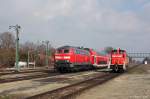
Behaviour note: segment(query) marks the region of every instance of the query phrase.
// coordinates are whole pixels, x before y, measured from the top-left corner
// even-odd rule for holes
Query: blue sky
[[[20,37],[20,41],[23,42],[27,41],[31,41],[35,42],[45,40],[49,40],[53,46],[58,47],[63,45],[82,46],[98,49],[108,46],[116,47],[120,47],[126,49],[130,52],[135,51],[145,51],[150,52],[149,42],[150,32],[150,0],[0,0],[0,33],[7,31],[14,32],[13,30],[8,30],[8,26],[18,24],[22,26]]]

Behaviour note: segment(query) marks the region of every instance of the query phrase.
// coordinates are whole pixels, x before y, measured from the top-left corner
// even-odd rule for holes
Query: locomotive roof
[[[61,49],[70,48],[72,46],[63,46],[56,49]]]
[[[63,46],[56,49],[59,49],[57,50],[62,49],[67,49],[71,48],[82,49],[81,47],[68,46]]]
[[[90,49],[88,48],[84,48],[84,50],[90,51]]]
[[[117,51],[118,50],[122,52],[125,52],[125,50],[121,49],[114,49],[111,51]]]

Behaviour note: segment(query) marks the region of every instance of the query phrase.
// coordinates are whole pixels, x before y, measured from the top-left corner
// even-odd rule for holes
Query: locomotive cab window
[[[117,50],[113,50],[112,52],[113,54],[117,54]]]
[[[119,50],[121,51],[118,53],[122,54],[126,51],[122,50]]]
[[[58,54],[63,52],[62,51],[60,48],[58,51],[57,49],[57,52]]]
[[[69,53],[69,49],[64,49],[64,53]]]

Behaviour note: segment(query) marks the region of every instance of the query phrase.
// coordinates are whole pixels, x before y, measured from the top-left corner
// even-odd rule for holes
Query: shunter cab
[[[127,55],[126,51],[119,48],[120,49],[113,49],[111,53],[111,61],[109,67],[111,69],[113,69],[113,71],[118,72],[118,71],[122,71],[126,70],[129,62],[129,59]]]

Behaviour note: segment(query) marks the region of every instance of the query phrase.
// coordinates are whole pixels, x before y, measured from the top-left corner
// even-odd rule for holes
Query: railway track
[[[69,99],[73,97],[74,97],[79,94],[83,91],[98,85],[103,83],[122,74],[123,73],[113,73],[107,72],[105,73],[100,73],[97,75],[92,76],[92,78],[90,77],[91,78],[86,78],[86,80],[70,85],[63,87],[50,91],[35,95],[30,97],[31,96],[24,98],[27,99],[64,99],[69,98]],[[18,81],[34,79],[38,78],[42,78],[54,76],[61,75],[60,73],[53,73],[49,74],[41,74],[29,76],[18,77],[14,78],[6,79],[0,79],[0,84],[5,83]],[[140,65],[133,65],[135,66],[131,66],[128,70],[133,69],[139,66]]]
[[[27,71],[15,72],[3,73],[5,72],[1,73],[0,72],[0,76],[8,75],[19,74],[35,73],[37,72],[38,74],[38,72],[45,73],[49,73],[47,74],[42,74],[27,76],[18,77],[8,78],[4,79],[0,78],[0,83],[14,82],[15,81],[27,80],[35,78],[39,78],[51,76],[55,75],[57,73],[53,70],[34,70],[32,71]],[[130,69],[134,69],[135,67],[139,65],[140,64],[136,65],[132,66],[134,67],[130,67]]]
[[[128,71],[132,70],[137,67],[143,64],[136,64],[128,68]]]
[[[28,80],[38,78],[42,78],[54,76],[59,75],[59,73],[49,73],[47,74],[42,74],[32,75],[26,76],[16,77],[10,78],[0,79],[0,84],[5,83],[13,82],[17,81]]]
[[[15,68],[11,69],[12,68],[8,69],[1,69],[0,67],[0,73],[4,73],[9,72],[7,73],[11,72],[15,72],[17,70]],[[22,67],[20,71],[28,71],[41,70],[41,69],[28,68],[30,69],[25,68],[24,70]],[[44,69],[44,68],[43,67],[43,69]]]
[[[41,73],[39,74],[34,75],[22,76],[19,75],[15,77],[9,78],[11,77],[1,78],[0,79],[0,84],[5,83],[13,82],[18,81],[28,80],[33,79],[40,78],[51,77],[52,76],[63,75],[59,73],[54,71],[55,70],[52,70],[48,72],[45,74],[46,73],[42,73],[43,71]],[[28,71],[27,72],[23,72],[13,73],[7,74],[8,76],[14,74],[22,74],[33,73],[37,72],[37,73],[40,71],[33,71],[35,72]],[[76,73],[72,73],[72,74],[76,75],[74,74],[79,73],[81,72],[77,72]],[[70,74],[70,73],[65,73],[65,75]],[[85,71],[80,71],[83,72],[87,72]],[[4,76],[6,75],[2,75],[0,76]]]
[[[3,72],[0,72],[0,76],[7,75],[16,74],[20,74],[25,73],[23,74],[27,73],[40,72],[48,72],[46,73],[50,72],[54,72],[54,70],[50,69],[52,70],[44,69],[42,70],[27,70],[18,72],[16,71]]]
[[[29,97],[25,98],[28,99],[71,99],[75,98],[75,96],[79,94],[83,91],[98,85],[103,83],[116,77],[121,75],[123,73],[103,73],[105,74],[100,74],[95,77],[88,79],[84,81],[82,81],[78,83],[70,85],[63,87],[50,91],[49,91],[45,93],[43,93]],[[139,64],[137,65],[135,65],[129,68],[129,69],[133,69],[139,66]]]
[[[77,94],[77,93],[81,93],[80,92],[95,86],[103,83],[119,75],[119,73],[112,73],[114,74],[110,73],[105,73],[103,74],[97,75],[97,76],[90,79],[88,79],[84,81],[71,85],[65,87],[59,88],[55,90],[54,90],[44,93],[29,97],[25,98],[28,99],[68,99],[73,98],[71,97]]]

